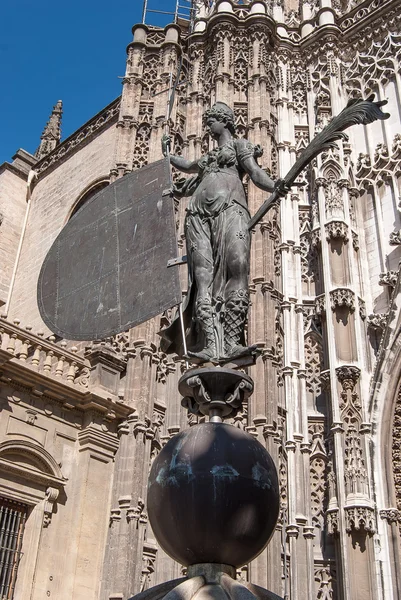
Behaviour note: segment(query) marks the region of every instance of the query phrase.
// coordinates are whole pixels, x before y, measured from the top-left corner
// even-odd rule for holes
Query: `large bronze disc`
[[[177,256],[177,250],[173,201],[169,193],[164,193],[170,187],[169,166],[167,160],[162,160],[126,175],[101,191],[86,203],[71,219],[63,229],[51,247],[42,266],[38,283],[38,305],[43,320],[53,332],[65,338],[75,340],[93,340],[111,336],[141,323],[178,304],[181,300],[181,291],[177,268],[167,268],[168,260]]]

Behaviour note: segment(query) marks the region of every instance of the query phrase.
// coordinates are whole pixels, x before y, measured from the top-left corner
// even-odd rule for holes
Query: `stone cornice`
[[[19,177],[25,181],[29,180],[28,179],[28,174],[9,162],[5,162],[0,165],[0,176],[4,171],[8,171]]]

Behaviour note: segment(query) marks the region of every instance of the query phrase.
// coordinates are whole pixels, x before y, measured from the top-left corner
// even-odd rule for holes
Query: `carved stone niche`
[[[337,308],[344,307],[348,308],[350,312],[354,312],[355,306],[354,293],[350,289],[344,288],[338,288],[330,291],[330,296],[331,308],[334,312]]]
[[[326,239],[329,243],[333,239],[342,239],[344,243],[348,243],[348,228],[347,224],[342,221],[332,221],[325,224]]]

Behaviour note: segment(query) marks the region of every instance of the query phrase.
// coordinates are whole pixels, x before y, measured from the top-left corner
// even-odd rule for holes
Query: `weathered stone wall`
[[[26,174],[15,172],[5,167],[0,174],[0,266],[0,305],[4,305],[7,301],[9,289],[22,230],[26,208],[27,188]]]
[[[114,157],[115,125],[111,125],[92,139],[89,144],[85,145],[69,155],[55,168],[50,168],[41,175],[33,190],[25,238],[23,244],[9,312],[10,319],[18,318],[25,324],[30,324],[36,332],[41,328],[46,332],[47,329],[41,321],[36,302],[36,289],[40,269],[47,252],[63,226],[65,225],[75,204],[87,189],[102,179],[109,178]]]

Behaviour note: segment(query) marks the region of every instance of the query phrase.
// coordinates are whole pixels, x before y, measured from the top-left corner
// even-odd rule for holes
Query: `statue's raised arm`
[[[190,161],[183,158],[183,157],[170,154],[171,140],[171,136],[167,134],[163,134],[161,142],[162,148],[162,152],[164,157],[169,157],[171,165],[177,169],[185,173],[198,173],[199,169],[198,160]]]

